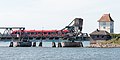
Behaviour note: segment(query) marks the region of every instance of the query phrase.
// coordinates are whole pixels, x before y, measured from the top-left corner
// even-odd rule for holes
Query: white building
[[[99,24],[99,30],[104,30],[109,32],[110,33],[114,33],[114,21],[111,17],[110,14],[105,14],[98,20]]]

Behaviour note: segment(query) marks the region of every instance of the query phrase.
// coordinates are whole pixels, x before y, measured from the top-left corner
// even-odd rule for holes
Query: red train
[[[31,37],[61,37],[66,35],[64,34],[66,34],[70,31],[68,30],[61,30],[63,31],[59,30],[16,30],[12,32],[12,36],[18,36],[22,35],[20,36]]]

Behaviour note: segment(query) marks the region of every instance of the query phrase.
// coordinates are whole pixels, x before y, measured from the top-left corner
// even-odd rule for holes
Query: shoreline
[[[120,45],[118,44],[91,44],[91,45],[87,47],[91,48],[120,48]]]

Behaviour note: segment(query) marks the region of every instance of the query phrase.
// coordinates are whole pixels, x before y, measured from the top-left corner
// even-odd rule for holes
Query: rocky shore
[[[95,43],[96,44],[90,44],[90,46],[88,47],[93,48],[120,48],[120,37],[116,38],[115,38],[107,41]]]
[[[92,44],[88,47],[91,48],[120,48],[120,45],[116,44]]]

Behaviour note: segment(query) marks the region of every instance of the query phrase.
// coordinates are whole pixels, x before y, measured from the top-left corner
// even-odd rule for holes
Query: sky
[[[82,18],[84,22],[83,23],[83,28],[82,32],[85,33],[90,33],[97,29],[98,27],[98,22],[97,22],[103,14],[107,14],[110,13],[112,18],[113,18],[115,26],[114,27],[115,33],[120,33],[120,14],[120,0],[87,0],[0,0],[0,26],[3,27],[25,27],[26,29],[30,29],[30,30],[34,29],[38,30],[39,29],[43,29],[52,30],[50,29],[58,30],[63,28],[69,24],[73,19],[78,18]]]

